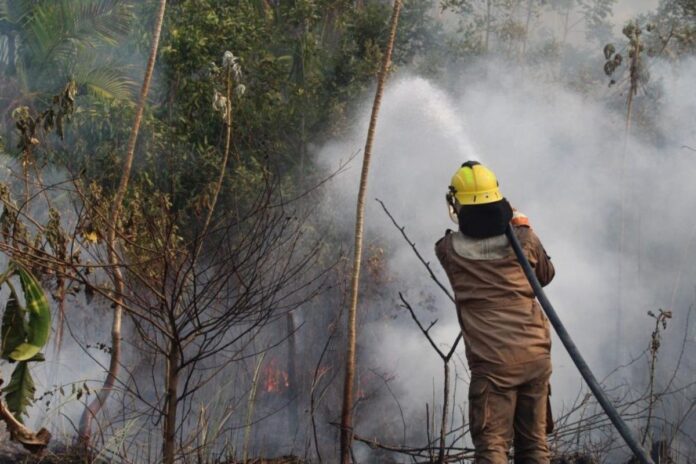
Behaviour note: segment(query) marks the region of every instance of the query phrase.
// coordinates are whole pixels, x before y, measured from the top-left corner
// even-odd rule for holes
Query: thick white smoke
[[[637,110],[660,120],[660,143],[648,143],[639,133],[630,138],[624,155],[624,107],[610,108],[622,99],[584,96],[553,82],[541,82],[531,73],[491,64],[460,74],[456,85],[445,90],[440,84],[417,76],[400,74],[390,80],[380,115],[370,175],[367,214],[368,240],[383,246],[393,280],[389,284],[390,295],[383,302],[363,298],[360,309],[363,315],[378,306],[397,305],[397,291],[407,294],[424,323],[439,319],[432,336],[445,346],[454,341],[458,328],[452,303],[435,287],[411,250],[373,199],[381,198],[446,284],[446,279],[434,255],[433,245],[450,224],[443,199],[452,174],[464,160],[477,159],[489,165],[498,175],[502,191],[513,205],[527,214],[555,264],[558,274],[546,291],[583,354],[600,378],[648,346],[653,321],[645,313],[661,308],[674,310],[674,319],[669,323],[664,351],[680,348],[688,307],[694,301],[692,285],[696,272],[688,263],[694,257],[693,223],[690,212],[696,204],[696,154],[682,146],[696,146],[696,98],[691,81],[696,72],[696,61],[689,61],[676,68],[663,63],[652,66],[652,91],[660,93],[659,106]],[[441,395],[441,363],[405,311],[395,320],[371,322],[363,329],[360,343],[371,356],[366,364],[389,371],[407,417],[419,419],[409,426],[423,429],[424,404]],[[556,337],[553,350],[554,374],[552,378],[555,410],[575,398],[582,380]],[[332,211],[343,211],[341,227],[352,230],[359,169],[359,159],[348,173],[337,179],[325,206]],[[325,146],[318,152],[318,160],[329,169],[363,146],[371,101],[366,101],[352,137]],[[629,369],[611,381],[646,381]],[[694,350],[692,334],[686,350]]]

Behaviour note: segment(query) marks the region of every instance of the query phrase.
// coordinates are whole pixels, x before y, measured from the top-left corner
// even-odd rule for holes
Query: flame
[[[288,373],[279,368],[277,359],[272,358],[264,368],[264,390],[269,393],[278,393],[290,387]]]

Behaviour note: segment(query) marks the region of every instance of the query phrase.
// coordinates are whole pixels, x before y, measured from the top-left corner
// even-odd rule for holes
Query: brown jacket
[[[550,359],[550,337],[549,324],[541,309],[505,235],[481,239],[470,238],[458,232],[449,232],[435,244],[436,255],[445,270],[454,291],[458,315],[464,336],[467,360],[472,371],[484,370],[497,367],[509,369],[520,364]],[[554,268],[541,243],[530,227],[522,226],[515,229],[520,242],[542,285],[548,284],[554,276]]]

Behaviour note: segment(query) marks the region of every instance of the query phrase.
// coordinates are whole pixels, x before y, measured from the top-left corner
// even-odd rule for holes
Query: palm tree
[[[0,107],[4,108],[6,115],[19,104],[29,104],[39,98],[55,94],[69,80],[74,80],[81,91],[101,97],[123,99],[129,99],[132,94],[132,80],[125,74],[123,66],[116,66],[114,58],[116,47],[126,36],[133,18],[133,5],[128,0],[0,0]]]

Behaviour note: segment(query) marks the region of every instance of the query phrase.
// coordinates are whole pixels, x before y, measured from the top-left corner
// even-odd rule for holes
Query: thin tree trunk
[[[489,50],[489,42],[491,26],[491,0],[486,0],[486,27],[485,34],[484,49],[487,54]]]
[[[23,199],[24,203],[22,206],[27,209],[30,197],[29,174],[29,166],[31,159],[30,147],[28,145],[23,151],[22,165],[23,177],[23,184],[24,188],[23,190],[24,197]]]
[[[440,433],[440,440],[437,464],[443,464],[445,461],[445,453],[447,429],[448,408],[449,398],[450,377],[449,360],[445,360],[444,363],[444,376],[443,399],[442,417]]]
[[[7,76],[16,76],[16,36],[14,32],[7,35],[7,57],[8,61],[7,72]]]
[[[287,399],[289,407],[288,412],[288,437],[294,437],[297,433],[299,422],[299,409],[298,398],[300,398],[300,382],[298,376],[296,362],[297,357],[296,334],[296,326],[293,311],[289,311],[286,315],[286,327],[288,334],[287,380],[288,386],[287,391]]]
[[[262,352],[259,356],[257,364],[255,369],[247,404],[247,412],[244,436],[242,456],[242,463],[246,464],[248,458],[249,446],[253,421],[256,394],[263,361],[265,356],[265,352]]]
[[[225,144],[222,163],[221,164],[220,171],[207,215],[200,233],[200,240],[197,246],[193,261],[196,261],[200,253],[209,228],[226,173],[227,165],[229,161],[229,155],[231,150],[232,128],[232,107],[233,89],[232,70],[227,68],[226,85],[226,97],[227,99],[225,117]],[[237,163],[241,162],[238,156]]]
[[[88,445],[91,434],[91,421],[99,412],[107,400],[115,384],[119,370],[121,358],[121,335],[123,304],[123,296],[125,287],[122,269],[122,264],[116,250],[117,242],[117,230],[123,202],[127,191],[134,157],[136,144],[149,90],[157,54],[166,6],[166,0],[160,0],[154,29],[149,57],[140,93],[133,125],[129,138],[123,168],[123,173],[111,207],[109,219],[110,228],[107,239],[108,257],[109,265],[113,274],[114,288],[114,314],[111,335],[112,340],[110,364],[107,376],[95,399],[85,408],[80,421],[79,436]]]
[[[163,464],[174,464],[175,452],[178,397],[178,388],[180,355],[178,345],[172,340],[167,359],[167,376],[166,411],[164,420],[163,437]]]
[[[341,423],[340,455],[342,464],[348,464],[350,460],[350,452],[353,435],[352,423],[355,373],[356,369],[357,309],[360,271],[362,254],[366,189],[370,162],[378,115],[386,79],[389,69],[401,6],[401,0],[394,0],[390,26],[390,33],[378,78],[377,87],[370,120],[364,154],[356,210],[355,239],[352,277],[351,282],[351,297],[348,318],[346,360]]]
[[[528,0],[527,5],[527,14],[525,28],[523,44],[522,53],[523,58],[526,54],[529,37],[529,29],[531,21],[532,13],[532,0]]]
[[[564,19],[563,31],[563,35],[561,44],[562,48],[565,46],[569,32],[569,20],[570,14],[572,10],[572,4],[569,4],[568,8],[566,11]]]
[[[624,148],[623,152],[626,152],[627,143],[630,132],[632,121],[632,113],[633,99],[637,92],[638,78],[638,68],[639,50],[640,42],[636,42],[636,50],[631,61],[630,74],[630,87],[627,99],[627,107],[625,129]]]
[[[626,208],[627,182],[626,167],[627,146],[632,123],[632,110],[634,97],[637,93],[639,76],[639,71],[638,66],[640,51],[640,41],[638,37],[629,39],[632,41],[633,53],[630,64],[629,75],[629,90],[627,98],[627,105],[625,126],[624,141],[620,164],[620,181],[619,185],[620,191],[620,224],[618,276],[618,300],[616,334],[616,364],[620,363],[623,350],[623,323],[622,319],[624,302],[623,289],[625,281],[624,255],[626,248],[625,240],[626,230]]]

